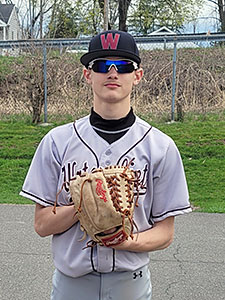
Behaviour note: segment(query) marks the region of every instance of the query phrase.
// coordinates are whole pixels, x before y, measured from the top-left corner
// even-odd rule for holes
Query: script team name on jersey
[[[75,177],[80,175],[85,172],[92,172],[97,167],[90,169],[90,166],[89,166],[87,161],[84,161],[81,169],[77,170],[77,163],[78,162],[74,161],[73,162],[69,162],[65,165],[62,168],[63,180],[65,184],[64,183],[64,188],[66,192],[69,192],[69,182]],[[136,169],[134,168],[135,178],[138,180],[139,184],[139,194],[143,196],[146,192],[147,188],[147,180],[148,166],[149,165],[145,164],[142,169]],[[126,166],[128,165],[130,160],[126,158],[122,161],[121,166]],[[135,158],[132,159],[131,167],[136,167],[135,166]]]

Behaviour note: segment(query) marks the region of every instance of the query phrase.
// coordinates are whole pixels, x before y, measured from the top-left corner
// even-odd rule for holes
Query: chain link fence
[[[181,120],[186,112],[198,112],[203,113],[216,110],[223,111],[225,107],[225,34],[200,34],[196,35],[175,35],[140,37],[135,38],[139,49],[144,71],[144,77],[141,83],[134,88],[132,96],[132,105],[137,113],[157,115],[166,114],[170,120],[177,119]],[[4,41],[0,41],[0,117],[15,115],[31,115],[34,123],[42,121],[47,122],[52,118],[60,116],[72,115],[75,117],[90,110],[92,103],[92,95],[91,90],[84,80],[82,74],[82,66],[79,61],[80,56],[88,50],[89,37],[84,39],[59,39]]]

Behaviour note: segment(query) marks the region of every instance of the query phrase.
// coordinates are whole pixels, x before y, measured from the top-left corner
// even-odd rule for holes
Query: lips
[[[108,82],[103,85],[110,88],[115,88],[120,87],[120,84],[113,82]]]

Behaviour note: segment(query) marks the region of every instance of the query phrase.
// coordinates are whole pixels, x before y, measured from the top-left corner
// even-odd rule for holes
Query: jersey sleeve
[[[60,175],[61,167],[60,159],[53,139],[50,131],[43,139],[40,143],[37,149],[32,161],[23,185],[20,195],[23,196],[44,206],[50,206],[54,204],[56,197],[59,175]]]
[[[175,216],[181,214],[187,213],[192,211],[189,201],[189,196],[186,179],[184,171],[183,165],[180,154],[174,142],[170,140],[167,150],[161,162],[160,172],[158,172],[153,180],[153,193],[152,218],[154,222],[160,221],[170,216]]]

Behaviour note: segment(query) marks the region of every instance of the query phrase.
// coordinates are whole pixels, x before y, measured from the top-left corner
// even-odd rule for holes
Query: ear
[[[86,68],[84,68],[83,71],[84,78],[85,78],[88,84],[91,84],[91,70]]]
[[[134,85],[138,85],[141,80],[143,76],[143,70],[144,69],[140,68],[139,69],[135,71]]]

